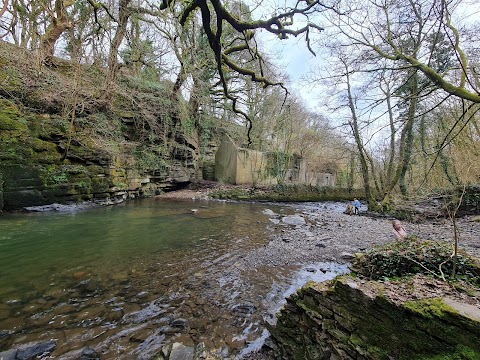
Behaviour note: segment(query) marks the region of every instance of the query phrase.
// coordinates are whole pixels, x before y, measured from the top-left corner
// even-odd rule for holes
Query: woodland
[[[129,114],[139,135],[135,139],[137,153],[141,152],[147,160],[162,153],[162,146],[172,129],[180,127],[197,140],[200,163],[206,144],[220,131],[226,131],[238,141],[253,149],[301,155],[313,171],[335,172],[338,187],[363,189],[368,206],[388,208],[394,198],[432,194],[440,189],[459,188],[479,184],[480,126],[478,119],[480,104],[478,3],[466,0],[384,0],[354,1],[332,0],[267,1],[173,0],[152,1],[140,0],[5,0],[0,11],[0,35],[6,52],[26,51],[17,56],[28,58],[26,77],[36,76],[45,78],[46,70],[64,71],[66,81],[51,86],[64,91],[51,92],[48,96],[61,98],[57,113],[68,125],[68,139],[63,161],[71,143],[75,143],[82,116],[128,106],[118,101],[118,93],[122,91],[123,101],[136,103],[139,93],[144,93],[141,113]],[[306,102],[280,64],[274,45],[286,41],[293,52],[300,47],[306,48],[313,57],[310,70],[303,76],[302,83],[322,91],[312,104]],[[25,77],[13,85],[15,63],[3,63],[0,94],[3,99],[39,113],[49,111],[48,107],[23,101],[31,86]],[[112,145],[111,125],[103,119],[89,120],[90,139],[102,138],[104,148],[112,151]],[[156,90],[162,95],[147,97]]]
[[[119,358],[110,344],[117,340],[136,353],[147,350],[162,359],[177,358],[172,345],[161,348],[166,334],[175,336],[178,351],[180,331],[195,347],[203,336],[208,340],[222,317],[205,310],[203,319],[191,311],[217,301],[203,301],[203,292],[216,288],[213,274],[232,281],[232,290],[237,278],[227,276],[215,266],[237,273],[255,270],[253,278],[306,262],[322,260],[343,263],[353,258],[356,268],[352,274],[327,286],[310,283],[288,299],[277,329],[268,329],[278,343],[276,358],[409,359],[477,359],[479,352],[479,263],[458,248],[465,243],[478,254],[480,195],[480,6],[476,0],[4,0],[0,7],[0,213],[44,206],[61,210],[63,205],[109,205],[140,197],[151,197],[213,179],[214,154],[224,133],[243,148],[275,154],[275,173],[280,190],[295,193],[314,186],[286,186],[286,173],[294,159],[303,159],[310,172],[335,174],[335,187],[317,189],[326,201],[359,198],[373,211],[364,217],[316,209],[289,216],[263,208],[261,214],[282,231],[254,252],[243,234],[228,255],[212,252],[216,247],[224,251],[236,232],[257,226],[249,209],[245,221],[221,221],[228,238],[218,247],[216,234],[200,238],[198,249],[209,253],[201,270],[184,271],[183,264],[195,264],[189,251],[177,251],[190,258],[176,266],[173,251],[164,257],[146,247],[148,255],[130,266],[130,249],[125,271],[104,269],[107,276],[96,282],[97,266],[70,268],[61,274],[73,291],[49,278],[58,269],[48,264],[45,288],[28,289],[33,307],[4,291],[0,311],[0,358],[20,359],[20,352],[33,351],[30,359],[55,350],[81,358],[100,358],[101,351],[114,351],[104,359]],[[79,331],[88,330],[87,319],[98,331],[95,352],[79,340],[69,349],[70,338],[54,314],[65,314]],[[392,215],[407,220],[409,235],[366,254],[356,252],[390,239]],[[438,205],[433,213],[420,219],[401,215],[402,206],[420,202]],[[261,295],[250,305],[227,306],[240,319],[260,315]],[[184,208],[177,216],[196,224],[210,219],[207,205],[197,209]],[[156,305],[158,288],[165,292],[179,310],[177,319],[163,316],[172,309]],[[149,214],[139,228],[158,242],[160,221]],[[31,246],[20,246],[21,255],[11,255],[3,269],[23,274],[17,262]],[[12,241],[8,234],[35,222],[15,221],[16,214],[6,214],[15,220],[5,224],[5,241]],[[248,344],[229,335],[212,347],[241,347]],[[49,325],[60,334],[58,343],[34,332]],[[125,224],[123,219],[112,231],[100,230],[100,240],[109,235],[123,237]],[[60,231],[38,232],[42,246],[54,232],[60,244],[67,236]],[[105,331],[97,320],[129,326],[130,336],[114,326]],[[158,316],[167,321],[162,329],[140,327]],[[414,234],[424,218],[429,241],[423,241]],[[177,294],[198,288],[199,300],[177,298]],[[96,295],[113,287],[119,294],[106,291],[102,309]],[[462,290],[446,282],[451,279],[468,282]],[[187,225],[179,243],[194,239]],[[243,246],[253,258],[237,254],[235,246]],[[89,237],[82,222],[82,239],[104,244]],[[459,244],[459,234],[465,229],[469,240]],[[128,304],[117,309],[117,295]],[[258,188],[254,185],[243,192],[253,195]],[[300,78],[291,69],[307,69]],[[208,322],[195,325],[190,316]],[[123,266],[120,256],[111,264]],[[45,247],[50,256],[63,257]],[[31,336],[24,329],[33,324]],[[411,332],[413,323],[421,336]],[[285,222],[292,217],[301,224]],[[451,243],[440,243],[452,235]]]

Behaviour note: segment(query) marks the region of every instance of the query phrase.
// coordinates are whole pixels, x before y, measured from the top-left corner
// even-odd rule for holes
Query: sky
[[[280,40],[274,35],[264,31],[259,34],[260,41],[267,53],[270,54],[270,59],[277,65],[279,70],[287,74],[290,79],[290,84],[287,84],[289,89],[293,89],[305,102],[309,109],[314,111],[325,112],[325,109],[322,104],[326,95],[326,88],[319,84],[312,84],[305,80],[311,76],[310,70],[323,62],[326,55],[321,53],[319,49],[314,49],[317,53],[316,57],[311,54],[307,48],[304,36],[292,37],[286,40]],[[453,15],[452,24],[462,24],[466,25],[478,19],[480,12],[480,1],[476,0],[462,0],[461,6],[457,8]],[[263,0],[262,6],[256,7],[253,14],[254,18],[266,18],[272,15],[271,11],[275,8],[274,3],[281,0]],[[300,18],[294,23],[294,27],[301,27],[305,25],[305,21]],[[324,32],[318,33],[318,37],[327,36]],[[286,3],[290,3],[290,0],[283,0]]]
[[[322,92],[319,90],[319,86],[308,85],[304,78],[307,78],[312,67],[320,61],[321,57],[317,55],[316,58],[308,49],[305,40],[305,34],[298,37],[291,36],[287,39],[281,40],[275,35],[261,30],[256,37],[261,44],[263,49],[268,54],[271,61],[276,65],[280,72],[287,74],[290,80],[287,87],[303,99],[310,110],[315,110],[318,106],[319,101]],[[261,0],[261,6],[250,5],[253,10],[253,19],[269,18],[277,7],[276,3],[280,3],[282,0]],[[306,25],[305,19],[301,17],[296,17],[292,29],[296,29]],[[292,0],[283,0],[283,6],[289,5],[293,6],[296,2]],[[250,1],[253,4],[255,0],[247,1],[247,5]]]

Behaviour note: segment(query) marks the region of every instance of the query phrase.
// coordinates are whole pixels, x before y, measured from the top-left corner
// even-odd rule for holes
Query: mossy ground
[[[340,201],[351,200],[354,198],[362,198],[363,192],[357,189],[346,189],[334,187],[317,187],[305,185],[278,185],[267,187],[254,187],[244,188],[238,187],[231,189],[224,189],[213,191],[209,196],[219,199],[239,200],[260,201],[289,202],[304,202],[327,201]]]
[[[404,239],[389,243],[385,245],[376,247],[369,251],[363,254],[359,254],[352,263],[352,270],[369,278],[377,280],[387,278],[395,278],[414,274],[421,273],[445,279],[450,278],[453,273],[454,264],[456,261],[456,269],[455,278],[467,281],[473,284],[480,286],[480,264],[479,260],[469,256],[466,252],[461,250],[458,252],[456,260],[452,254],[453,249],[451,243],[443,241],[423,240],[412,236]]]

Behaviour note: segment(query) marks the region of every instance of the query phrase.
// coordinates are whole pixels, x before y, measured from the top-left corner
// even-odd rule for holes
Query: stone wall
[[[436,285],[425,280],[424,289],[415,288],[415,284],[411,285],[410,294],[418,294],[416,299],[405,300],[408,296],[393,299],[386,295],[386,285],[378,282],[363,281],[349,277],[341,277],[331,282],[318,284],[313,283],[309,284],[287,299],[287,303],[279,314],[277,324],[269,329],[275,344],[276,359],[296,359],[300,360],[313,359],[339,359],[343,360],[356,359],[480,359],[480,310],[478,306],[448,295],[439,297],[428,295]]]
[[[287,160],[281,156],[286,155],[272,152],[264,152],[248,149],[238,147],[228,135],[224,134],[215,156],[215,179],[219,181],[233,184],[256,185],[274,185],[278,184],[281,178],[285,184],[306,184],[316,186],[334,186],[336,177],[332,174],[308,172],[306,170],[306,161],[297,156],[293,156]],[[288,168],[285,166],[288,161]]]

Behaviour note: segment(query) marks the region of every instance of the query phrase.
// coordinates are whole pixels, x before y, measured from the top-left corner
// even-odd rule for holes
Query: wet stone
[[[7,350],[9,351],[0,352],[0,359],[3,360],[16,360],[17,358],[16,359],[17,350]]]
[[[91,348],[88,347],[83,349],[78,359],[76,360],[100,360],[100,356],[96,351]]]
[[[87,279],[82,281],[78,284],[77,289],[82,295],[91,294],[97,293],[99,288],[98,284],[94,281],[90,279]]]
[[[159,353],[164,346],[165,336],[158,331],[152,334],[144,341],[137,347],[136,352],[139,354],[138,359],[142,360],[151,359]]]
[[[105,308],[101,306],[97,306],[99,307],[91,307],[83,309],[77,316],[76,319],[82,321],[82,320],[91,319],[103,315]]]
[[[228,339],[225,341],[229,348],[234,349],[240,350],[241,349],[245,346],[246,342],[245,340],[241,339]]]
[[[12,334],[14,333],[12,331],[4,330],[0,330],[0,339],[2,339]]]
[[[15,349],[11,349],[16,352],[13,359],[18,360],[30,360],[42,355],[46,355],[53,351],[56,347],[56,340],[51,340],[46,342],[38,342],[23,344],[19,346]],[[2,353],[0,353],[0,358],[2,358]]]
[[[170,324],[172,327],[175,327],[183,329],[187,326],[187,320],[185,319],[180,318],[178,319],[173,320]]]
[[[292,225],[297,226],[304,225],[306,224],[305,220],[302,216],[296,215],[290,215],[282,218],[282,222],[288,225]]]
[[[77,310],[77,309],[75,306],[67,304],[61,304],[53,310],[54,314],[58,315],[59,314],[68,314],[73,312]]]
[[[165,309],[159,306],[154,303],[152,303],[147,307],[138,311],[129,313],[123,316],[123,323],[142,323],[165,314]]]
[[[195,349],[192,347],[188,347],[182,344],[177,342],[172,345],[172,348],[170,353],[169,360],[193,360],[194,358]]]
[[[150,328],[143,328],[138,331],[130,336],[129,340],[133,342],[143,342],[149,338],[152,334],[152,329]]]
[[[252,314],[256,311],[256,307],[254,305],[246,304],[240,304],[233,307],[234,312],[242,314]]]
[[[178,333],[180,329],[176,327],[168,326],[162,326],[159,330],[162,334],[171,335],[177,334]]]
[[[147,291],[143,291],[139,293],[136,296],[137,298],[142,299],[147,297],[149,293]]]
[[[176,342],[182,343],[183,345],[188,346],[192,346],[192,348],[195,344],[194,340],[192,338],[189,334],[181,334],[175,338]]]
[[[123,309],[121,308],[115,308],[108,312],[107,316],[106,314],[106,319],[111,322],[119,321],[123,316]]]

